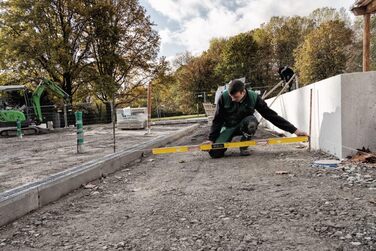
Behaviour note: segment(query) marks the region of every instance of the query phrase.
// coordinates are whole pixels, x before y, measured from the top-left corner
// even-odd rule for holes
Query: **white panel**
[[[366,73],[355,73],[343,75],[342,88],[342,108],[343,112],[342,117],[343,156],[345,157],[352,154],[362,147],[369,148],[373,151],[376,151],[376,72],[368,72]]]
[[[312,125],[311,140],[313,149],[321,149],[337,156],[341,158],[341,88],[341,76],[337,76],[315,83],[282,95],[274,102],[271,108],[298,128],[307,132],[309,131],[310,103],[310,90],[313,89],[312,112]],[[266,122],[267,126],[272,129],[279,132],[284,132],[276,127],[269,122]],[[274,97],[265,101],[269,104],[273,103]]]

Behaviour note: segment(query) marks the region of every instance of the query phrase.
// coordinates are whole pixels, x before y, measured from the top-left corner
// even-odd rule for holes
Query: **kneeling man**
[[[262,116],[279,128],[290,133],[294,133],[298,136],[309,136],[305,132],[298,129],[288,121],[281,117],[274,111],[268,107],[265,101],[257,94],[251,90],[247,90],[243,82],[239,80],[232,80],[228,88],[225,92],[224,91],[218,101],[215,114],[209,136],[209,141],[205,142],[210,144],[215,143],[223,143],[230,142],[236,136],[242,136],[241,141],[250,140],[255,133],[258,125],[258,122],[254,115],[255,109]],[[208,151],[212,158],[218,158],[223,157],[225,152],[228,149],[216,149]],[[249,155],[248,148],[243,146],[240,150],[240,153],[243,157]]]

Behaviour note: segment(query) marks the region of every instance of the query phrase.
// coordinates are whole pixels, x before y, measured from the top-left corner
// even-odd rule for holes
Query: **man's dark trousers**
[[[242,136],[241,141],[246,141],[251,139],[251,135],[252,137],[256,131],[258,124],[257,120],[253,115],[245,117],[238,125],[237,125],[233,127],[228,127],[230,128],[223,127],[219,136],[215,141],[214,143],[224,143],[231,142],[234,136]],[[227,149],[214,149],[216,150],[211,150],[209,151],[209,155],[213,158],[219,158],[223,157]],[[246,146],[245,149],[247,148]]]

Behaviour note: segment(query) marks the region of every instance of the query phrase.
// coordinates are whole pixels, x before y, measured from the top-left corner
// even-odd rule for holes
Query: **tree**
[[[120,1],[114,0],[107,1],[91,0],[90,9],[91,30],[93,34],[93,41],[91,47],[95,63],[91,69],[93,73],[89,72],[93,77],[91,80],[94,92],[101,101],[110,101],[115,96],[119,103],[128,103],[139,96],[140,87],[146,84],[151,79],[158,67],[157,56],[159,49],[159,35],[153,28],[153,24],[147,15],[144,8],[140,6],[137,0]]]
[[[272,37],[269,34],[267,30],[262,28],[258,28],[253,31],[253,37],[257,45],[256,61],[259,62],[255,65],[253,75],[254,73],[254,83],[250,83],[252,88],[256,87],[258,89],[265,90],[269,88],[265,86],[273,85],[276,82],[271,70],[272,66],[271,64],[274,60],[273,55]]]
[[[172,72],[169,64],[167,64],[165,68],[158,72],[157,76],[153,79],[152,86],[152,105],[153,113],[160,117],[162,113],[167,114],[176,115],[181,113],[180,105],[182,97],[180,89],[174,73]]]
[[[182,97],[181,101],[179,104],[180,110],[186,113],[193,112],[197,110],[196,104],[198,103],[198,94],[202,92],[210,92],[216,89],[218,85],[219,80],[218,76],[214,73],[217,63],[215,59],[211,57],[211,54],[204,52],[201,56],[197,57],[193,57],[187,58],[186,55],[183,55],[184,59],[178,59],[179,62],[185,62],[185,64],[181,66],[176,70],[175,77],[178,83],[179,89],[180,91],[179,96]]]
[[[63,0],[8,0],[1,3],[0,8],[1,36],[0,38],[1,50],[7,58],[5,64],[11,62],[9,69],[17,70],[25,70],[36,73],[38,73],[33,75],[46,76],[61,84],[63,89],[71,96],[76,92],[79,86],[75,80],[90,63],[88,60],[90,49],[91,40],[87,29],[89,22],[86,9],[83,1]]]
[[[324,7],[323,8],[319,8],[314,10],[308,17],[308,18],[312,20],[315,25],[315,27],[319,27],[322,24],[331,21],[340,20],[338,21],[342,21],[346,24],[347,28],[351,26],[351,20],[345,8],[341,8],[338,10],[334,8]]]
[[[267,33],[271,40],[273,51],[273,59],[272,63],[276,63],[282,66],[287,65],[291,66],[295,64],[294,54],[294,50],[303,42],[304,38],[313,28],[313,23],[310,19],[303,17],[296,16],[292,17],[272,17],[268,24],[261,26]]]
[[[221,55],[228,40],[224,38],[213,38],[209,43],[209,47],[206,53],[215,60],[219,62],[221,58]]]
[[[222,54],[228,40],[224,38],[215,38],[210,41],[208,50],[204,52],[205,56],[205,57],[210,58],[215,65],[213,73],[215,76],[214,78],[216,82],[212,84],[213,89],[217,90],[217,87],[224,84],[226,80],[224,75],[222,71],[216,70],[217,66],[221,63],[222,59]]]
[[[345,23],[338,20],[337,20],[324,23],[307,35],[307,36],[304,42],[295,52],[296,61],[295,68],[298,70],[301,82],[306,84],[318,81],[344,72],[346,68],[346,64],[349,54],[349,47],[352,41],[352,30],[346,27]]]
[[[241,33],[233,37],[229,38],[224,47],[221,56],[221,60],[217,66],[215,70],[218,75],[222,75],[224,80],[227,82],[234,79],[244,77],[249,81],[255,82],[253,71],[257,63],[255,59],[257,51],[257,45],[253,37],[251,32]]]

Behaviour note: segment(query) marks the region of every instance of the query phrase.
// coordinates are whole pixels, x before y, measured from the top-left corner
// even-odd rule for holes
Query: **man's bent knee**
[[[240,129],[243,134],[249,135],[251,136],[255,134],[259,123],[256,117],[254,116],[247,116],[242,122],[241,127]]]

